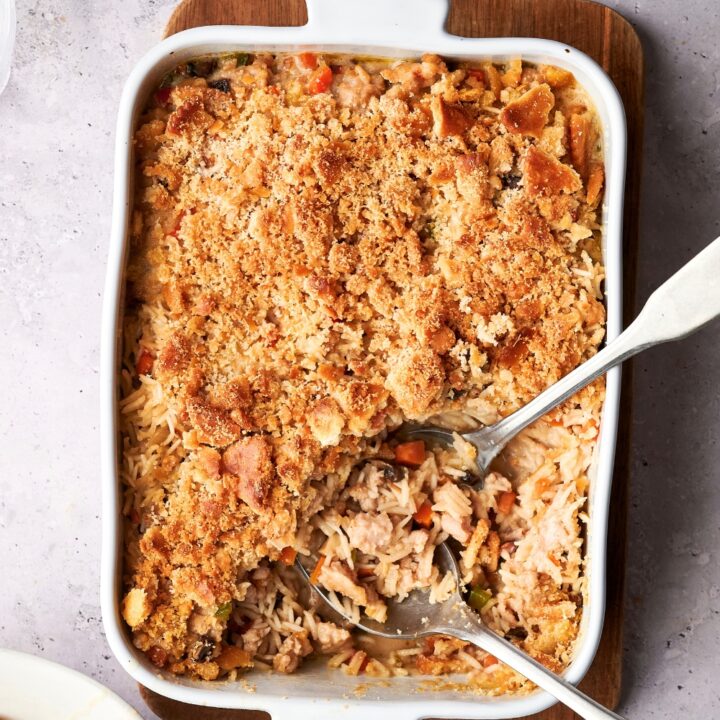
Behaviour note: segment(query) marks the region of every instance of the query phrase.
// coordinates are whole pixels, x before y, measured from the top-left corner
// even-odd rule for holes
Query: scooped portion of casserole
[[[382,621],[388,598],[402,598],[415,587],[430,588],[433,601],[445,598],[453,583],[433,565],[433,548],[450,537],[458,544],[466,598],[488,624],[556,671],[571,660],[585,599],[584,513],[604,387],[600,380],[524,432],[505,450],[480,491],[468,488],[474,458],[462,441],[453,450],[398,443],[389,435],[402,421],[430,419],[460,430],[494,422],[525,403],[595,352],[604,335],[599,213],[603,184],[601,134],[590,100],[569,72],[551,66],[454,62],[430,55],[417,60],[395,61],[304,52],[292,55],[238,53],[186,61],[164,79],[150,99],[135,133],[135,205],[130,234],[120,402],[126,550],[123,613],[136,645],[157,667],[205,679],[232,678],[253,667],[292,673],[309,655],[326,655],[347,673],[376,676],[463,673],[482,692],[526,690],[527,682],[479,649],[440,636],[416,645],[381,646],[328,620],[291,565],[319,537],[323,544],[314,576],[351,614],[364,612]]]

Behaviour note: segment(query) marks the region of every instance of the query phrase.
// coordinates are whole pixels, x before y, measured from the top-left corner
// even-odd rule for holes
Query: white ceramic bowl
[[[114,206],[103,315],[101,378],[103,504],[102,599],[103,620],[108,641],[120,664],[139,682],[158,693],[184,702],[217,707],[267,710],[275,719],[292,716],[293,720],[333,718],[365,720],[372,712],[396,720],[415,720],[422,717],[495,718],[521,717],[539,712],[555,701],[541,690],[524,697],[481,698],[468,692],[445,690],[422,691],[422,677],[395,678],[385,684],[366,678],[350,678],[315,661],[291,677],[259,672],[247,677],[256,690],[250,693],[242,683],[196,681],[159,672],[133,646],[120,615],[122,556],[120,485],[118,474],[117,381],[121,307],[127,231],[131,207],[132,137],[136,119],[151,89],[174,65],[199,54],[226,51],[276,51],[311,50],[356,53],[394,57],[414,57],[429,51],[452,58],[504,60],[518,56],[532,62],[549,63],[571,70],[595,103],[602,123],[605,153],[606,189],[603,210],[607,338],[612,341],[621,330],[621,241],[626,142],[624,111],[616,89],[601,68],[585,54],[557,42],[538,39],[507,38],[469,39],[451,36],[442,29],[447,10],[447,0],[308,0],[308,23],[303,27],[281,28],[226,26],[196,28],[170,37],[153,48],[135,67],[125,85],[118,116],[115,159]],[[599,642],[604,618],[606,537],[618,411],[620,373],[617,368],[609,373],[598,448],[591,475],[588,538],[589,597],[574,660],[565,675],[572,682],[578,682],[590,666]],[[364,687],[363,695],[354,691],[360,681]]]
[[[6,649],[0,649],[0,706],[2,710],[2,718],[29,720],[135,720],[141,720],[140,716],[129,706],[102,684],[70,668],[37,656]]]

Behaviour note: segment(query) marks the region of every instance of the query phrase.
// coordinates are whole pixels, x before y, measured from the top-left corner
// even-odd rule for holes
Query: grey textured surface
[[[110,222],[114,120],[122,83],[136,60],[157,40],[174,3],[170,0],[82,1],[18,0],[18,46],[9,87],[0,98],[0,375],[3,385],[0,407],[0,645],[42,655],[93,675],[141,709],[134,684],[111,657],[100,625],[98,589],[99,559],[98,339],[102,285]],[[685,342],[651,351],[636,361],[626,639],[626,681],[622,711],[630,718],[720,717],[720,691],[715,677],[720,658],[720,471],[720,400],[717,381],[720,370],[720,326],[716,323]],[[636,25],[644,42],[648,72],[639,298],[644,301],[651,289],[720,232],[720,7],[705,0],[622,1],[610,3]]]

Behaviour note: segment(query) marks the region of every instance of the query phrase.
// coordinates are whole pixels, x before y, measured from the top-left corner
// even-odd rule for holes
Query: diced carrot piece
[[[430,528],[432,523],[432,507],[430,501],[425,501],[413,515],[413,520],[420,525],[426,528]]]
[[[498,511],[504,514],[507,514],[511,511],[517,497],[516,493],[510,491],[502,492],[499,497],[497,503],[497,507]]]
[[[142,348],[138,356],[136,364],[136,373],[139,375],[146,375],[151,373],[154,362],[154,357],[146,348]]]
[[[496,664],[500,661],[494,656],[489,654],[482,660],[482,665],[486,668]]]
[[[424,461],[426,456],[425,443],[421,440],[398,444],[395,449],[395,462],[404,465],[419,467]]]
[[[319,94],[328,90],[332,82],[333,76],[332,70],[329,66],[325,66],[313,72],[308,84],[308,90],[310,94]]]
[[[310,582],[317,585],[321,571],[326,558],[324,555],[320,555],[317,563],[310,576]]]
[[[159,105],[164,106],[168,103],[172,89],[172,87],[168,86],[166,87],[160,88],[155,92],[154,97],[156,101]]]
[[[279,561],[289,566],[294,563],[297,555],[297,551],[291,547],[287,545],[280,553],[279,557]]]
[[[304,52],[298,54],[297,58],[300,66],[307,69],[315,69],[317,66],[317,54],[310,52]]]

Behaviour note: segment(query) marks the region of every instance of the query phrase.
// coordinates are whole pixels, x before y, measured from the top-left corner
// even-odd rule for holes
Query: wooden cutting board
[[[624,313],[625,325],[634,317],[639,191],[643,121],[643,54],[639,38],[630,24],[614,10],[588,0],[452,0],[446,28],[453,34],[469,37],[519,36],[554,39],[578,48],[594,58],[610,75],[622,96],[628,121],[628,157],[624,225]],[[604,631],[594,663],[580,686],[582,690],[610,709],[619,703],[621,688],[623,641],[623,603],[627,532],[632,366],[627,362],[624,367],[620,420],[609,528],[607,603]],[[173,13],[164,32],[167,36],[195,26],[222,24],[286,26],[304,25],[308,19],[304,0],[183,0]],[[158,695],[141,686],[140,691],[151,710],[163,720],[267,720],[270,716],[265,712],[214,709],[185,705]],[[578,716],[565,707],[558,705],[536,716],[534,720],[572,720]]]

